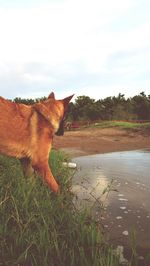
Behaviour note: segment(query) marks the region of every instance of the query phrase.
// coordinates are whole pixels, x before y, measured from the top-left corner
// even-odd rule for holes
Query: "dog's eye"
[[[66,116],[63,116],[62,120],[61,121],[61,122],[65,122],[66,118]]]
[[[65,121],[66,120],[68,116],[68,112],[65,112],[63,117],[63,121]]]

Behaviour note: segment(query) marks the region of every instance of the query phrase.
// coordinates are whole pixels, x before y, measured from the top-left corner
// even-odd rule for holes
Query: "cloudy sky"
[[[55,92],[57,98],[62,98],[73,93],[77,96],[80,95],[87,95],[96,99],[116,95],[120,92],[129,97],[144,91],[150,95],[150,0],[49,0],[0,0],[0,95],[7,98],[13,98],[17,97],[28,98],[33,98],[47,96],[51,91]]]

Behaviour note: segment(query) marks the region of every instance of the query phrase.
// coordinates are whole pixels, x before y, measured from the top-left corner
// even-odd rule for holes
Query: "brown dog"
[[[48,99],[35,104],[29,106],[22,104],[18,104],[4,99],[0,96],[0,153],[20,159],[23,167],[24,174],[28,176],[33,173],[33,169],[39,172],[44,179],[47,183],[50,188],[55,192],[57,192],[59,188],[58,184],[53,176],[48,164],[49,154],[52,145],[52,141],[54,134],[63,135],[63,123],[64,119],[69,103],[73,96],[73,95],[62,100],[55,100],[54,93],[51,93],[48,98]]]

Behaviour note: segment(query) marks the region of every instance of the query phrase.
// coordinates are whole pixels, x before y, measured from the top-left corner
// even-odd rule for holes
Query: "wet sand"
[[[76,156],[81,156],[93,154],[97,154],[118,151],[135,150],[150,147],[150,132],[139,130],[125,130],[117,128],[89,128],[85,129],[73,131],[69,131],[65,132],[64,136],[60,137],[56,136],[54,138],[53,146],[55,149],[59,149],[64,151],[68,153],[72,158]]]

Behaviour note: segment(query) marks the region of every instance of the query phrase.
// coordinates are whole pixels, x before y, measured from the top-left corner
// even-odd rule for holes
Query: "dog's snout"
[[[58,136],[63,136],[64,134],[64,121],[63,119],[60,123],[59,127],[56,133],[54,134]]]

